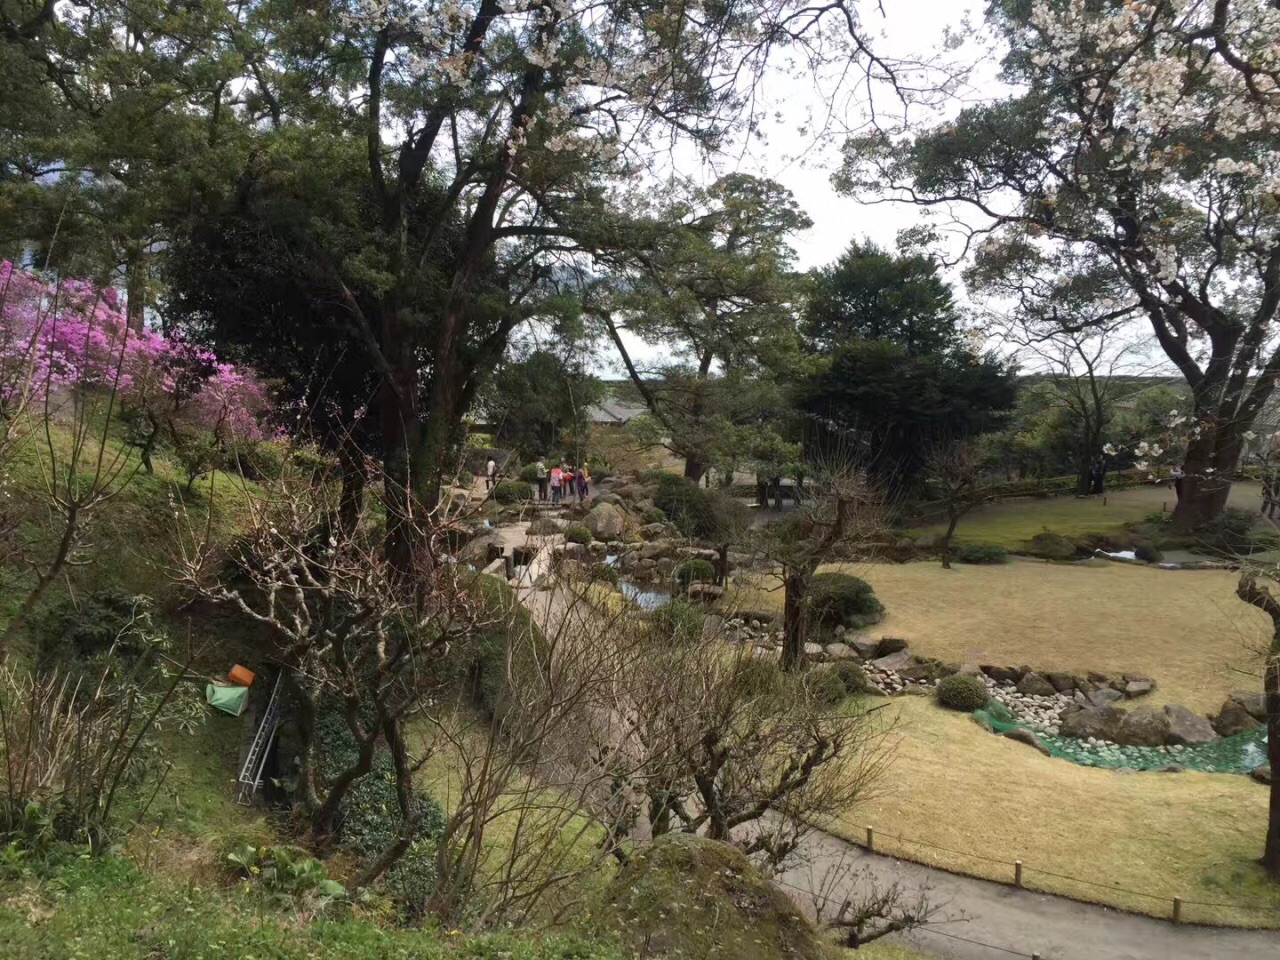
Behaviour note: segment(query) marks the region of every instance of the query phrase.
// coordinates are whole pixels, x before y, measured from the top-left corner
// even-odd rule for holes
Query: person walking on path
[[[560,465],[553,467],[550,473],[551,501],[553,505],[558,505],[561,501],[563,478],[563,472]]]
[[[576,490],[576,478],[573,468],[566,462],[562,467],[562,479],[564,490],[564,500],[569,503],[573,500]]]
[[[535,476],[538,493],[538,499],[545,502],[548,498],[548,472],[545,463],[540,458],[535,465]]]
[[[486,490],[492,490],[495,484],[497,473],[497,465],[494,458],[490,457],[487,462],[486,467]]]
[[[1089,468],[1090,494],[1102,494],[1104,491],[1104,485],[1106,468],[1104,458],[1100,455],[1094,458],[1090,464]]]
[[[587,499],[589,494],[590,473],[585,465],[578,469],[577,474],[577,482],[578,498],[580,503]]]

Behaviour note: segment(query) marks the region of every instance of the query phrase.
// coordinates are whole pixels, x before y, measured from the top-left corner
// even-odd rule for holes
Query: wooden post
[[[1104,495],[1103,500],[1103,507],[1107,506],[1107,497],[1108,496]]]
[[[1014,882],[1016,887],[1021,888],[1023,885],[1022,875],[1023,871],[1023,862],[1019,860],[1014,861],[1015,871]]]
[[[1180,897],[1173,897],[1173,909],[1172,922],[1175,924],[1181,924],[1181,914],[1182,902]]]
[[[866,845],[868,852],[874,852],[874,831],[872,826],[866,826]]]

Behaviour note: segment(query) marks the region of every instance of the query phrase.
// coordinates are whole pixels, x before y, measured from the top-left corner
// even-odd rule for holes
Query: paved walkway
[[[897,881],[909,897],[926,889],[930,903],[941,906],[940,915],[950,919],[912,933],[903,940],[928,955],[949,960],[981,960],[1038,955],[1045,960],[1277,960],[1280,956],[1280,932],[1182,926],[1062,898],[944,872],[921,865],[873,854],[819,831],[808,838],[803,852],[808,863],[783,875],[780,880],[806,907],[832,866],[845,861],[856,869],[844,885],[828,894],[834,899],[857,895],[855,887],[867,883],[867,873],[882,887]]]

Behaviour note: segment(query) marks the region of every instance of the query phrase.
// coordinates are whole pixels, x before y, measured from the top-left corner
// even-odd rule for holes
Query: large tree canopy
[[[996,0],[988,17],[1008,43],[1003,77],[1021,92],[1008,99],[967,109],[955,120],[903,141],[886,135],[850,140],[837,184],[849,192],[892,196],[930,207],[977,212],[970,239],[980,241],[987,277],[1088,277],[1096,294],[1100,278],[1111,278],[1112,302],[1101,319],[1137,308],[1192,390],[1198,427],[1186,453],[1187,482],[1174,519],[1184,525],[1221,511],[1230,486],[1218,479],[1235,467],[1243,438],[1280,376],[1280,349],[1273,329],[1280,293],[1280,11],[1269,0]],[[1051,281],[1042,294],[1056,295]]]
[[[828,350],[840,343],[852,339],[887,340],[900,343],[912,356],[950,348],[955,339],[958,320],[952,289],[939,275],[937,260],[919,253],[892,254],[869,241],[854,240],[837,261],[813,274],[800,332],[814,350]]]

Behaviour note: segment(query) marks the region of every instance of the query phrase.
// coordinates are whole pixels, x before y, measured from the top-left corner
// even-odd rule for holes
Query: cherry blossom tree
[[[1090,0],[998,0],[990,9],[990,22],[1007,45],[1003,77],[1020,91],[1010,98],[965,109],[955,121],[905,139],[886,134],[849,140],[837,184],[850,193],[903,200],[951,215],[967,252],[976,248],[986,276],[1095,277],[1095,293],[1110,298],[1109,317],[1134,310],[1149,323],[1158,343],[1191,388],[1197,433],[1187,445],[1185,489],[1174,516],[1180,529],[1222,512],[1230,487],[1223,479],[1238,461],[1243,437],[1274,389],[1280,361],[1273,324],[1280,301],[1280,11],[1267,0],[1141,0],[1097,3]],[[1050,283],[1049,302],[1061,293]]]

